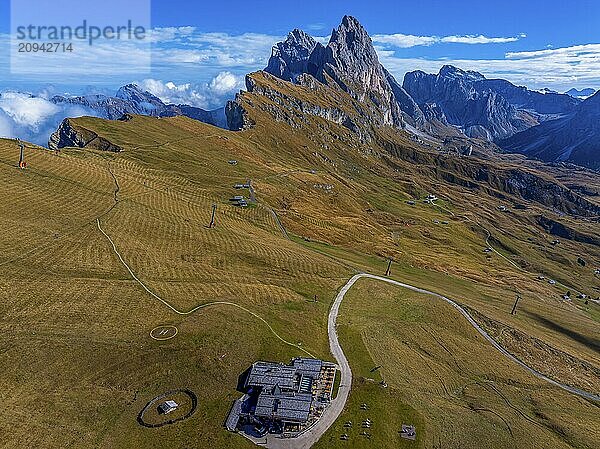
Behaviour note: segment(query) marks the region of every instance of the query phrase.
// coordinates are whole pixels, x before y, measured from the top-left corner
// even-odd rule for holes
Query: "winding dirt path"
[[[328,335],[331,352],[337,362],[341,378],[337,395],[325,410],[322,416],[312,427],[296,438],[290,439],[283,439],[269,435],[262,441],[255,441],[256,443],[269,448],[278,449],[307,449],[313,446],[333,424],[342,413],[348,399],[352,383],[352,370],[340,344],[337,333],[336,324],[340,306],[346,294],[359,279],[364,278],[377,280],[441,299],[451,305],[463,315],[467,320],[492,346],[506,357],[520,366],[536,377],[571,393],[593,401],[600,401],[600,395],[593,394],[556,381],[533,369],[507,351],[482,329],[466,311],[454,301],[442,295],[411,285],[380,276],[364,273],[360,273],[353,276],[339,291],[333,303],[328,316]],[[156,294],[141,281],[120,254],[113,240],[102,228],[99,217],[96,221],[99,230],[111,244],[113,251],[134,280],[152,297],[179,315],[189,315],[199,310],[210,306],[225,305],[235,307],[251,315],[264,323],[275,337],[285,344],[300,350],[309,356],[315,356],[298,345],[290,342],[281,337],[266,320],[259,315],[235,303],[220,301],[211,302],[198,305],[187,311],[180,310]],[[117,188],[115,194],[115,207],[119,201],[118,197],[119,189],[118,182],[111,170]],[[524,271],[512,261],[494,249],[493,250],[514,266]],[[487,235],[486,244],[489,244],[491,233],[478,223],[474,222],[486,231]],[[273,214],[284,235],[288,236],[275,213]]]
[[[314,358],[315,356],[300,346],[286,340],[278,334],[266,320],[254,312],[238,304],[224,301],[218,301],[210,302],[198,305],[189,310],[185,311],[180,310],[156,294],[141,281],[125,261],[119,252],[114,242],[108,234],[102,229],[99,218],[97,220],[97,226],[99,230],[106,238],[112,247],[113,251],[134,280],[152,297],[163,304],[176,314],[181,315],[189,315],[201,309],[212,306],[225,305],[235,307],[251,315],[264,323],[275,337],[285,344],[293,347],[303,352],[309,356]]]
[[[600,396],[553,380],[525,364],[502,347],[483,329],[473,319],[461,306],[454,301],[442,295],[415,286],[372,274],[361,273],[353,276],[340,290],[335,299],[328,316],[328,333],[331,352],[336,360],[341,374],[341,379],[337,397],[331,401],[330,406],[326,409],[318,422],[299,437],[292,439],[284,439],[268,436],[262,445],[274,449],[307,449],[313,446],[331,426],[341,414],[347,401],[350,392],[352,381],[352,373],[347,359],[340,344],[337,333],[336,324],[340,306],[346,294],[359,279],[364,278],[377,280],[441,299],[451,305],[462,314],[475,329],[482,336],[496,349],[503,355],[523,368],[536,377],[568,392],[593,401],[600,401]]]

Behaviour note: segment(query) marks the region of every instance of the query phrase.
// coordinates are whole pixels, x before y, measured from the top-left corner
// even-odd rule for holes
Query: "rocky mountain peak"
[[[312,37],[303,31],[298,29],[293,29],[287,36],[285,41],[277,43],[272,49],[272,53],[265,71],[287,81],[294,81],[298,75],[307,71],[307,65],[310,54],[318,43]]]
[[[467,136],[491,140],[506,137],[527,128],[529,116],[519,113],[514,106],[488,85],[482,84],[487,81],[483,75],[473,71],[466,71],[450,65],[444,65],[437,74],[426,74],[421,71],[410,72],[405,75],[403,86],[422,109],[427,111],[427,119],[436,119],[443,123],[458,126]]]
[[[473,81],[484,80],[485,78],[483,75],[477,72],[468,70],[466,71],[454,66],[450,65],[445,65],[439,70],[438,77],[452,79],[462,79],[466,81]]]
[[[288,33],[288,34],[285,42],[289,45],[294,45],[303,47],[312,51],[316,43],[315,39],[311,36],[302,30],[297,28]]]
[[[406,120],[419,127],[424,123],[424,116],[417,105],[396,81],[392,75],[381,65],[369,34],[356,18],[349,16],[344,16],[338,28],[333,30],[327,47],[317,44],[310,57],[308,66],[311,74],[322,82],[327,83],[332,80],[342,89],[361,102],[365,102],[383,114],[383,123],[394,126],[404,126]]]
[[[48,144],[49,149],[58,149],[66,147],[72,147],[89,148],[113,152],[121,152],[123,149],[109,141],[95,132],[80,126],[76,125],[72,119],[66,118],[62,122],[58,129],[51,135]]]
[[[132,101],[138,103],[147,103],[151,104],[164,106],[164,104],[159,98],[147,91],[142,90],[137,84],[128,84],[121,87],[117,92],[116,97],[126,101]]]
[[[354,68],[367,69],[374,67],[379,66],[379,60],[369,35],[363,26],[359,23],[357,19],[351,16],[344,16],[341,23],[338,28],[333,30],[328,46],[328,62],[342,68],[346,68],[350,69]]]
[[[345,15],[342,19],[340,27],[345,27],[346,29],[363,30],[364,30],[363,26],[360,23],[355,17],[349,15]]]
[[[328,44],[324,46],[300,30],[294,30],[288,34],[286,40],[275,45],[265,71],[283,80],[301,83],[305,78],[298,75],[305,74],[311,75],[322,83],[334,86],[348,93],[357,100],[363,103],[365,108],[376,111],[383,124],[394,126],[403,126],[406,120],[419,127],[424,124],[424,117],[418,106],[380,63],[369,34],[356,18],[347,15],[343,17],[339,26],[333,30]]]

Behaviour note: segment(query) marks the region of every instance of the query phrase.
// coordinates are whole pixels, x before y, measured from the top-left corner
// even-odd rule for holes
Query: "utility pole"
[[[391,268],[392,260],[390,257],[388,264],[385,275],[388,276],[391,274]]]
[[[17,139],[18,144],[20,148],[19,168],[23,168],[22,169],[26,167],[26,164],[24,160],[24,145],[21,141],[20,139]]]
[[[215,222],[215,218],[217,205],[213,203],[212,208],[212,213],[211,220],[209,226],[209,228],[214,228],[216,224]]]
[[[249,192],[249,196],[250,202],[255,203],[256,203],[256,197],[254,189],[252,185],[252,181],[249,179],[246,184],[248,186]]]
[[[516,297],[516,299],[511,312],[511,315],[516,315],[516,311],[518,303],[521,298],[520,295],[517,294]]]

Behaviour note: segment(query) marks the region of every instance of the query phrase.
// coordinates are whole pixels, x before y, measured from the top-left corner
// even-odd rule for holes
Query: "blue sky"
[[[78,93],[99,90],[109,92],[128,82],[136,81],[167,100],[188,102],[211,108],[243,86],[243,74],[265,67],[272,45],[294,27],[301,28],[317,37],[327,37],[345,13],[356,16],[371,34],[383,64],[400,80],[406,71],[418,69],[433,72],[446,62],[468,69],[477,70],[490,77],[504,77],[516,83],[534,88],[548,87],[561,91],[574,87],[600,87],[600,1],[520,1],[508,0],[500,2],[464,1],[325,1],[305,0],[301,2],[273,1],[213,1],[152,0],[152,25],[155,32],[152,71],[111,76],[94,74],[93,66],[85,78],[61,65],[59,73],[50,74],[42,68],[33,75],[10,75],[6,37],[9,32],[10,0],[0,0],[0,44],[0,90],[10,88],[35,92],[50,87],[48,91]],[[58,9],[61,0],[55,0]]]

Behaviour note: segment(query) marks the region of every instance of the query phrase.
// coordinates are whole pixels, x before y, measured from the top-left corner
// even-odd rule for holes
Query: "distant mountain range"
[[[481,139],[495,143],[507,151],[518,152],[550,162],[567,161],[594,168],[600,167],[598,94],[583,100],[593,89],[571,90],[564,94],[545,89],[534,91],[502,79],[489,79],[480,73],[445,64],[436,75],[414,70],[406,74],[401,85],[381,64],[368,33],[355,17],[345,16],[338,28],[334,29],[326,46],[300,29],[292,30],[284,41],[276,44],[264,71],[283,81],[314,88],[317,84],[343,90],[355,100],[358,115],[348,114],[338,108],[322,110],[298,98],[305,114],[316,114],[339,123],[358,134],[361,139],[369,134],[366,128],[387,126],[405,130],[418,139],[428,135],[441,142],[448,138],[465,137]],[[231,130],[238,130],[249,126],[238,104],[231,100],[224,108],[208,111],[187,105],[166,104],[150,93],[132,84],[120,88],[115,97],[100,95],[77,97],[53,97],[51,102],[79,105],[94,111],[101,117],[118,120],[125,114],[140,114],[160,117],[185,116]],[[251,77],[246,77],[249,92],[256,88]]]
[[[579,101],[567,95],[552,93],[543,94],[523,87],[518,87],[505,80],[497,79],[486,79],[480,72],[466,71],[447,65],[442,67],[437,75],[416,71],[407,73],[404,78],[403,87],[426,113],[428,119],[434,118],[445,124],[459,127],[467,136],[492,140],[508,137],[536,125],[545,120],[573,112]]]
[[[576,98],[584,99],[589,97],[595,94],[597,90],[590,88],[586,88],[579,90],[573,88],[566,92],[565,91],[566,94]]]
[[[509,151],[518,152],[547,161],[568,161],[595,169],[600,169],[600,92],[597,92],[579,105],[574,113],[562,118],[545,122],[499,142],[500,146]]]
[[[160,117],[185,116],[220,127],[227,127],[224,108],[209,111],[193,106],[167,104],[151,93],[143,90],[135,84],[129,84],[120,88],[114,97],[100,94],[74,97],[54,96],[50,101],[56,104],[67,104],[80,106],[93,111],[100,117],[115,120],[126,114],[136,114]]]
[[[502,79],[488,79],[478,72],[468,71],[449,65],[443,66],[436,75],[414,70],[405,75],[402,85],[381,65],[368,33],[355,18],[346,15],[338,28],[334,30],[327,45],[323,45],[301,30],[296,29],[289,33],[286,40],[275,45],[265,71],[283,80],[309,86],[314,78],[321,83],[340,88],[362,102],[364,116],[377,117],[375,125],[387,125],[440,136],[461,134],[494,142],[509,151],[519,152],[548,161],[568,161],[596,168],[600,160],[600,156],[593,142],[593,127],[586,129],[587,140],[581,141],[583,130],[579,124],[595,122],[598,118],[583,98],[593,93],[592,89],[577,90],[573,89],[564,94],[545,89],[534,91]],[[555,129],[560,129],[560,140],[550,136]],[[383,114],[368,114],[376,109]]]

